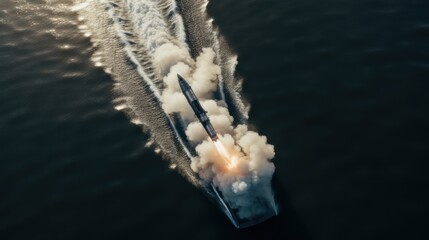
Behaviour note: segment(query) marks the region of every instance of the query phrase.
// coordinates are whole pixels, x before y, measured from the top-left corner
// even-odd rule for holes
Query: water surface
[[[239,57],[238,73],[244,78],[243,93],[251,104],[250,121],[276,148],[274,184],[282,215],[251,229],[237,231],[217,209],[195,188],[173,170],[152,150],[144,147],[148,137],[122,113],[114,110],[112,102],[112,78],[90,60],[94,51],[89,38],[81,33],[77,14],[71,11],[73,1],[45,0],[2,0],[0,6],[0,239],[7,239],[202,239],[427,239],[428,206],[426,162],[429,156],[427,94],[429,71],[429,3],[423,1],[302,1],[257,0],[253,1],[212,0],[208,7],[209,13]]]

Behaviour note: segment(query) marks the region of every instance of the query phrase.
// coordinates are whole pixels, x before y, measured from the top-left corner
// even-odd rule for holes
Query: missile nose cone
[[[189,84],[185,81],[183,77],[178,74],[177,73],[178,80],[180,87],[183,90],[181,91],[186,91],[186,89],[190,88]]]
[[[177,73],[177,78],[179,83],[183,82],[184,80],[182,76],[178,74]]]

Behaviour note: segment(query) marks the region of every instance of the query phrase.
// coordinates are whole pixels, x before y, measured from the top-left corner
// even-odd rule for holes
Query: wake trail
[[[135,53],[137,50],[132,41],[128,38],[131,34],[126,34],[127,32],[123,28],[123,19],[116,13],[120,12],[116,9],[120,9],[120,2],[116,2],[115,4],[112,4],[112,1],[108,1],[102,0],[101,2],[106,9],[109,16],[113,21],[114,27],[118,36],[121,40],[124,45],[124,48],[131,62],[137,67],[137,71],[145,82],[150,88],[152,90],[158,101],[161,101],[161,96],[160,91],[156,85],[150,80],[151,78],[146,73],[148,69],[143,67]],[[191,153],[181,137],[177,137],[184,150],[189,157],[193,157]],[[176,135],[179,136],[178,131],[173,121],[167,113],[166,117],[169,121]],[[153,37],[142,36],[148,39],[153,39]],[[162,22],[156,22],[156,24],[164,25]],[[157,43],[149,42],[150,45],[154,45]],[[156,46],[148,49],[153,51]],[[149,15],[149,17],[153,17],[153,15]],[[140,29],[144,31],[146,29]],[[156,17],[155,19],[159,21]],[[154,16],[158,17],[157,15]]]

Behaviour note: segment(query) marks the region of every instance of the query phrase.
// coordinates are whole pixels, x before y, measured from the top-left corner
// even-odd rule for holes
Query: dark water
[[[428,93],[429,63],[429,1],[346,1],[212,0],[207,8],[239,57],[238,71],[244,78],[244,94],[253,106],[250,115],[251,122],[276,148],[274,185],[282,212],[280,216],[253,228],[237,231],[217,209],[197,190],[168,166],[153,150],[144,147],[148,136],[113,107],[111,101],[112,79],[90,60],[94,50],[89,40],[78,29],[77,14],[69,10],[73,3],[69,0],[1,0],[0,9],[0,239],[342,239],[428,239],[429,209],[428,187],[429,133]]]

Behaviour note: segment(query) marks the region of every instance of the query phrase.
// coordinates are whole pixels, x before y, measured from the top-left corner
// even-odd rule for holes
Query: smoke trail
[[[241,124],[234,125],[235,120],[230,111],[231,106],[224,95],[227,91],[232,100],[238,97],[238,93],[231,89],[233,69],[227,69],[221,64],[224,57],[220,52],[220,44],[216,34],[212,35],[211,46],[200,48],[198,52],[192,54],[193,42],[187,39],[185,31],[185,21],[179,13],[176,2],[172,0],[134,0],[110,1],[100,0],[95,2],[103,4],[108,10],[109,16],[113,21],[118,36],[124,44],[129,59],[134,65],[146,84],[160,103],[164,112],[183,148],[191,159],[189,163],[190,167],[204,182],[212,184],[219,189],[223,197],[231,208],[235,209],[240,219],[251,219],[271,209],[276,209],[271,188],[271,180],[275,165],[271,161],[275,154],[273,146],[267,143],[267,138],[249,130],[244,122],[240,119]],[[200,123],[199,123],[181,91],[177,79],[177,74],[182,75],[190,84],[219,135],[219,139],[225,148],[229,158],[233,159],[234,167],[230,167],[226,164],[225,157],[220,154]],[[176,127],[183,126],[185,134],[189,144],[184,144]],[[200,7],[200,11],[204,13],[208,2],[204,1]],[[207,20],[206,28],[213,31],[211,21]],[[188,145],[195,149],[195,156],[188,149]],[[126,21],[122,20],[122,16],[127,16]],[[246,116],[246,111],[240,114]],[[172,120],[176,115],[177,121]],[[230,64],[230,60],[224,64]],[[132,35],[133,39],[128,38]]]

